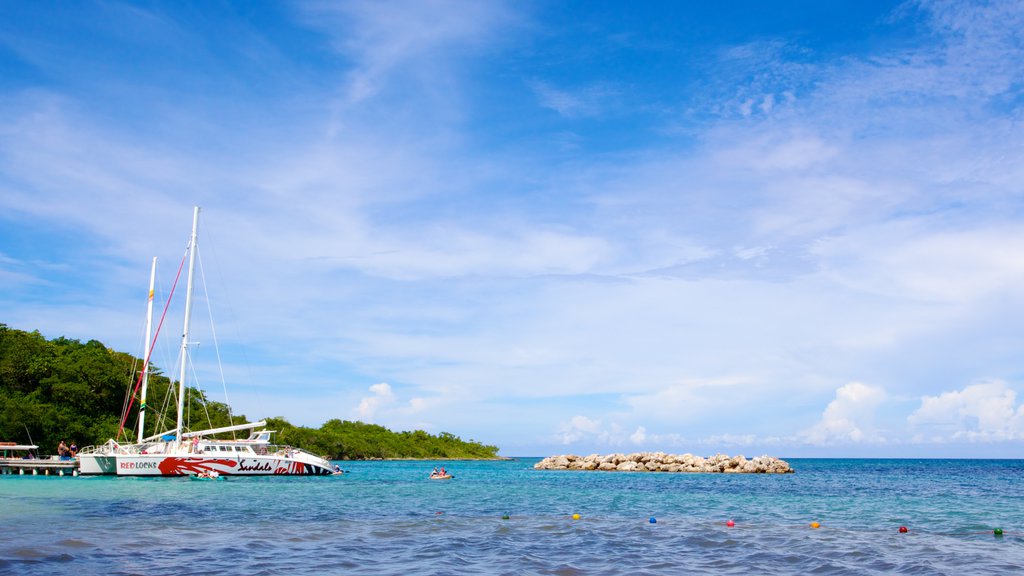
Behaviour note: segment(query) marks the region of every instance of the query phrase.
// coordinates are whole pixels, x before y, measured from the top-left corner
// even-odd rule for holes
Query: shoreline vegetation
[[[133,384],[143,361],[126,353],[114,351],[95,339],[86,342],[60,337],[48,341],[38,331],[24,332],[0,323],[0,440],[16,440],[39,445],[43,454],[55,449],[62,440],[80,446],[97,445],[117,436],[127,389]],[[417,459],[499,460],[498,447],[471,440],[467,441],[449,433],[430,434],[422,430],[395,432],[379,425],[333,419],[316,428],[297,426],[280,417],[265,418],[268,429],[277,431],[276,442],[290,445],[323,455],[332,460]],[[174,428],[172,421],[162,416],[174,414],[173,397],[176,389],[159,368],[150,364],[145,437]],[[234,413],[227,404],[208,400],[204,391],[191,387],[186,390],[185,413],[202,416],[205,422],[192,422],[192,428],[206,429],[230,425],[249,420],[243,415]],[[137,423],[137,400],[119,441],[131,442],[138,435],[131,427]]]
[[[596,454],[583,457],[575,455],[560,455],[550,456],[533,465],[535,469],[544,470],[616,471],[625,472],[752,473],[784,474],[795,472],[787,462],[778,458],[765,455],[748,460],[742,454],[732,457],[722,454],[706,457],[695,456],[691,454],[675,455],[658,452],[642,452],[629,454],[617,453],[603,456]]]

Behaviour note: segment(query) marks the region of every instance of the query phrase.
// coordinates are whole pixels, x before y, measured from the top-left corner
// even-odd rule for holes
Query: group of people
[[[430,479],[436,479],[445,478],[449,476],[444,467],[439,468],[435,467],[430,475]]]
[[[68,460],[72,459],[76,456],[78,449],[77,445],[73,440],[69,447],[62,438],[57,448],[58,455],[61,460]]]

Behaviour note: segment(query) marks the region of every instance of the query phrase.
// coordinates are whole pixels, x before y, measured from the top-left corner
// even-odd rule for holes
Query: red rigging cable
[[[148,369],[148,365],[150,361],[150,357],[155,349],[155,344],[160,332],[176,287],[178,282],[187,256],[191,247],[188,247],[185,251],[163,311],[159,322],[150,344],[150,348],[149,355],[144,359],[143,369],[140,373],[135,386],[130,397],[127,408],[124,412],[120,423],[118,432],[116,437],[119,438],[123,429],[134,400],[142,381],[144,375]]]

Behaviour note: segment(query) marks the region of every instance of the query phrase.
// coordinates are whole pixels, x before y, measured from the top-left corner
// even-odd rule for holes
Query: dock
[[[47,459],[0,459],[0,475],[7,475],[78,476],[78,461],[74,459],[68,460],[60,460],[58,456]]]
[[[77,459],[71,458],[62,459],[58,456],[35,457],[35,451],[38,447],[34,445],[19,445],[12,442],[0,442],[0,475],[67,476],[78,476],[79,463]],[[18,456],[21,454],[27,454],[32,457]]]

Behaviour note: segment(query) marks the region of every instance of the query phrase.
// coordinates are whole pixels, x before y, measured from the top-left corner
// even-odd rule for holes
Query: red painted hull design
[[[298,459],[276,456],[257,456],[237,458],[219,458],[198,456],[154,455],[126,455],[117,457],[117,476],[187,476],[205,472],[215,471],[222,475],[328,475],[332,473],[331,469],[316,463],[304,462]]]

